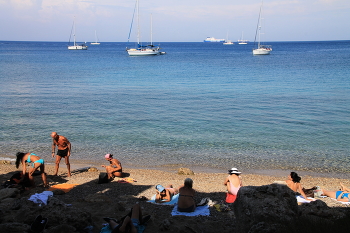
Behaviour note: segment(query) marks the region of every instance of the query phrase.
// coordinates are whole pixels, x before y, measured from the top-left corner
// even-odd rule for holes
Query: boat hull
[[[142,50],[134,49],[131,49],[127,50],[127,51],[130,57],[131,56],[148,56],[159,55],[162,53],[158,50],[154,50],[148,49]]]
[[[76,46],[72,45],[74,46],[68,46],[68,50],[87,50],[88,46],[82,45],[74,45]]]
[[[266,49],[258,48],[260,49],[253,49],[253,55],[269,55],[271,51],[272,50]]]

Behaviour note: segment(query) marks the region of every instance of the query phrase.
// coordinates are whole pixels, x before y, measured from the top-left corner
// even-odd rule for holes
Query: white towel
[[[47,205],[48,198],[52,196],[53,196],[53,192],[51,191],[44,191],[41,193],[36,193],[29,198],[28,200],[35,202],[33,203],[38,203],[39,205],[43,204]]]
[[[198,216],[200,215],[205,216],[209,216],[210,214],[209,206],[208,205],[202,206],[197,206],[194,212],[179,212],[177,209],[177,205],[175,205],[171,213],[172,216],[177,215],[194,216]]]
[[[337,201],[339,200],[332,198],[331,199],[336,201],[342,204],[349,205],[350,205],[350,202]]]
[[[310,203],[311,201],[305,199],[303,196],[299,195],[297,197],[296,195],[297,201],[297,202],[302,203]],[[308,199],[316,200],[317,199],[311,198]]]
[[[156,194],[153,196],[152,196],[151,200],[148,201],[148,202],[156,204],[167,205],[173,205],[177,203],[178,202],[179,194],[174,195],[171,200],[172,201],[167,202],[163,202],[159,203],[155,202]]]

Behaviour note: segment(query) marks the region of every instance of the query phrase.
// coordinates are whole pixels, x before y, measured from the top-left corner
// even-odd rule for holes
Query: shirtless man
[[[59,135],[55,132],[52,132],[51,135],[52,139],[53,137],[52,150],[52,157],[56,156],[55,155],[55,149],[57,145],[57,154],[55,164],[55,174],[53,175],[57,176],[60,162],[63,157],[67,166],[68,172],[68,177],[72,176],[71,175],[69,159],[69,157],[71,154],[71,144],[67,138],[61,135]]]
[[[106,168],[106,171],[108,175],[108,179],[112,179],[115,177],[122,177],[122,166],[119,160],[113,158],[113,154],[106,154],[105,157],[106,160],[109,161],[110,165],[106,166],[107,165],[102,165],[102,167]]]

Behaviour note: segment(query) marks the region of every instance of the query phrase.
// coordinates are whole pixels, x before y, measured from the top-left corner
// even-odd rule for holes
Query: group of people
[[[35,185],[33,175],[36,171],[40,171],[44,187],[48,187],[47,178],[45,171],[45,163],[43,159],[39,156],[33,153],[16,152],[16,168],[19,168],[19,165],[22,164],[22,177],[19,182],[23,181],[26,176],[26,163],[31,164],[31,167],[28,173],[29,179],[33,188]],[[55,157],[55,150],[57,146],[57,151],[55,163],[55,176],[57,176],[60,162],[63,157],[67,166],[68,172],[68,177],[71,177],[69,158],[71,151],[71,144],[67,138],[61,135],[59,135],[55,132],[51,132],[52,141],[52,157]]]

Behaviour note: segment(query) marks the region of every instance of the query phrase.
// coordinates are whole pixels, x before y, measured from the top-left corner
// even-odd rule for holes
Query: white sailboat
[[[100,45],[100,43],[98,41],[96,30],[95,31],[95,42],[92,42],[89,44],[94,45]]]
[[[224,43],[222,44],[225,45],[233,45],[234,43],[230,40],[229,40],[228,36],[228,32],[226,38],[226,39]]]
[[[152,14],[151,17],[151,41],[150,45],[143,46],[140,42],[140,38],[139,15],[139,0],[137,0],[136,4],[137,14],[137,46],[134,48],[128,48],[127,46],[126,51],[128,52],[129,56],[142,56],[157,55],[161,55],[166,53],[160,51],[161,48],[157,46],[154,46],[152,40]],[[129,34],[129,39],[130,37],[130,32]]]
[[[258,47],[255,49],[253,49],[253,55],[269,55],[272,50],[272,49],[271,45],[262,45],[260,41],[261,39],[261,18],[262,14],[263,0],[260,9],[258,22],[256,32],[255,38],[255,42],[256,42],[256,38],[258,34]]]
[[[76,43],[75,32],[75,16],[74,18],[72,31],[73,31],[74,44],[71,46],[68,45],[68,49],[71,50],[87,50],[88,46],[86,45],[84,44],[86,43],[80,44],[80,45]]]
[[[238,44],[247,44],[248,42],[248,40],[244,40],[243,37],[244,39],[243,34],[243,30],[242,32],[241,39],[238,40]]]

